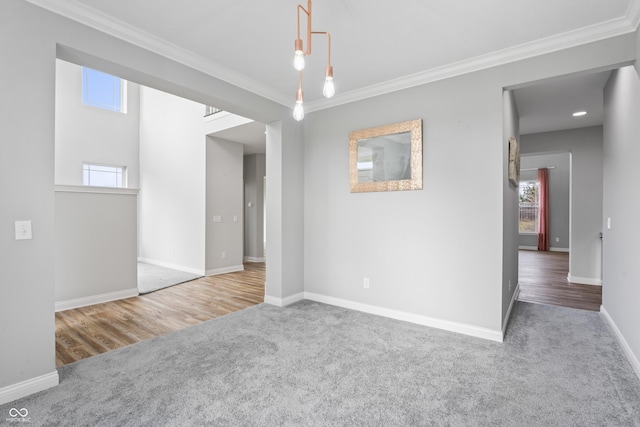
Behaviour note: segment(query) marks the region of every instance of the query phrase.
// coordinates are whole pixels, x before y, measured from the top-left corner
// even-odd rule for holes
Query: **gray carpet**
[[[202,276],[181,271],[150,264],[142,262],[138,262],[138,290],[140,294],[144,294],[202,277]]]
[[[261,304],[190,328],[61,367],[60,386],[0,407],[0,422],[4,421],[11,408],[27,408],[33,425],[148,426],[214,425],[219,426],[313,426],[317,425],[378,426],[430,425],[471,426],[640,426],[640,382],[598,313],[517,302],[504,343],[496,343],[308,301],[284,308]]]

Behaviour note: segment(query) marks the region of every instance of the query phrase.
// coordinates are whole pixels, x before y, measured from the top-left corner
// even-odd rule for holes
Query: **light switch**
[[[15,236],[16,240],[21,240],[32,239],[32,234],[31,221],[28,220],[24,221],[15,221]]]
[[[611,217],[608,217],[607,220],[607,229],[611,229]]]
[[[217,215],[213,216],[213,222],[216,223],[221,223],[222,221],[222,217],[220,215]]]
[[[234,222],[238,222],[238,215],[234,215],[233,220]]]

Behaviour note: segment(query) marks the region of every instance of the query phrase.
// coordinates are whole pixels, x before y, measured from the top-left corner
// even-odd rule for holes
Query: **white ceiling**
[[[334,68],[336,96],[329,101],[322,98],[321,90],[326,62],[326,37],[313,36],[313,53],[308,58],[304,75],[305,109],[310,111],[359,99],[534,55],[633,31],[640,20],[640,0],[451,0],[443,1],[407,0],[394,2],[386,0],[316,0],[313,4],[313,31],[330,31],[332,38],[332,64]],[[292,68],[293,47],[297,29],[297,0],[244,1],[240,0],[128,0],[26,0],[33,3],[188,65],[283,104],[293,106],[297,84],[297,72]],[[529,90],[520,90],[516,96],[524,121],[534,108],[541,95],[530,96]]]

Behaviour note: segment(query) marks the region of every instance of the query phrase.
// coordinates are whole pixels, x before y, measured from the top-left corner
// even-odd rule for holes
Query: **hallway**
[[[554,305],[593,311],[600,311],[602,300],[602,286],[577,284],[568,282],[567,277],[569,269],[569,254],[564,252],[552,252],[519,250],[519,282],[520,290],[517,300],[527,302]]]

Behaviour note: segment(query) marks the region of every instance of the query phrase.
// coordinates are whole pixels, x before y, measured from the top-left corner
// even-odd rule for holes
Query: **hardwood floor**
[[[214,276],[205,277],[136,297],[69,310],[56,312],[56,365],[59,366],[171,332],[264,302],[265,263],[246,263],[245,271]]]
[[[569,269],[569,253],[519,250],[519,278],[520,292],[517,299],[521,301],[554,305],[594,311],[599,311],[602,301],[602,286],[576,284],[568,282],[567,277]]]

